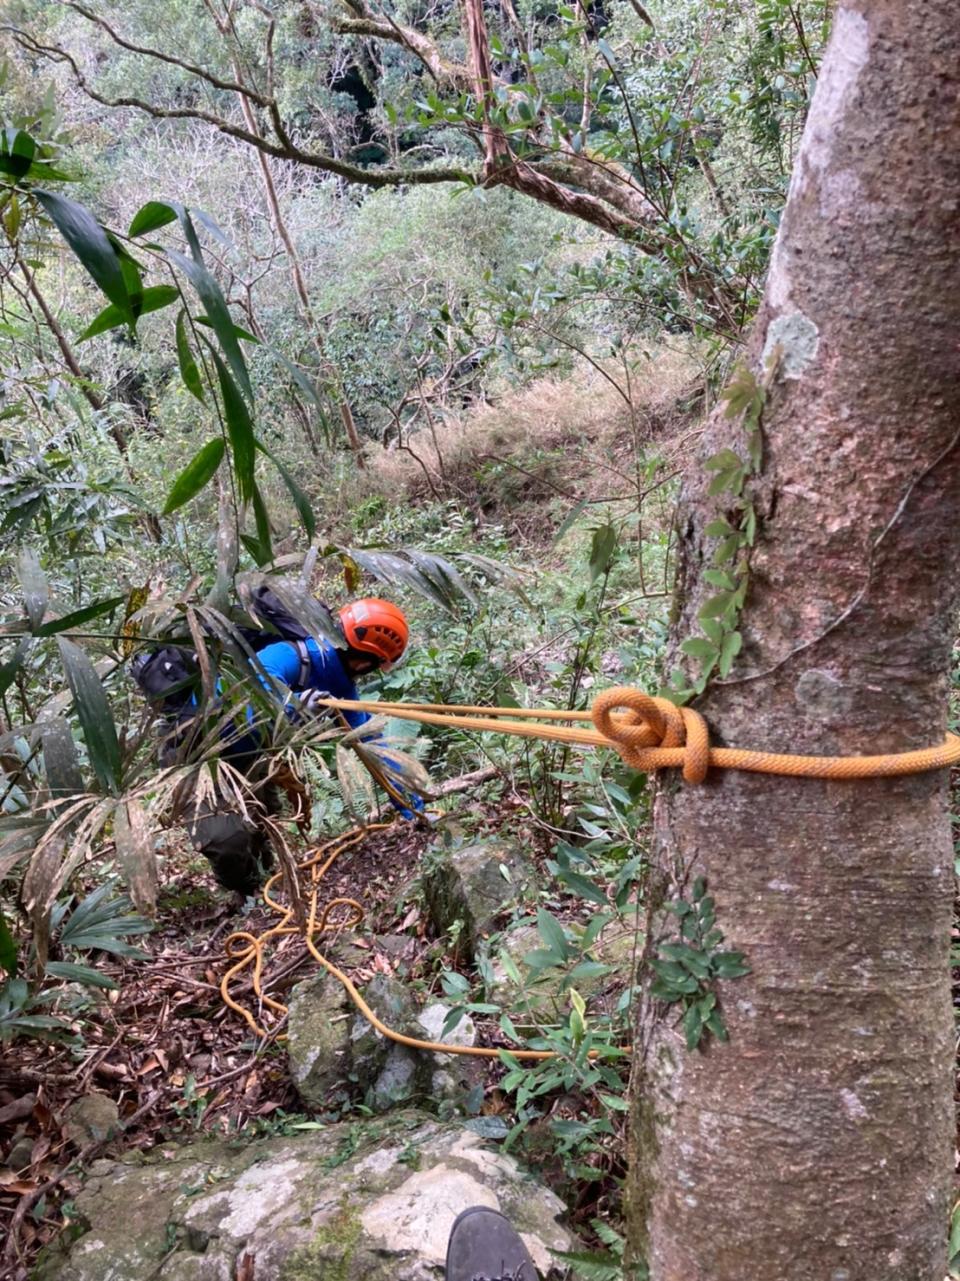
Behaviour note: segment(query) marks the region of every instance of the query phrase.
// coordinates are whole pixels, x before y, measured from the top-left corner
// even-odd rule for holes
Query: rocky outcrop
[[[554,1194],[523,1172],[511,1157],[486,1147],[478,1135],[463,1125],[445,1125],[421,1113],[406,1111],[373,1121],[336,1123],[295,1138],[263,1139],[243,1146],[220,1140],[161,1146],[149,1155],[96,1163],[75,1204],[86,1228],[78,1239],[46,1254],[32,1281],[229,1281],[247,1275],[265,1281],[429,1281],[442,1276],[447,1236],[455,1215],[471,1204],[485,1204],[503,1210],[522,1234],[539,1269],[545,1274],[551,1265],[550,1249],[571,1249],[571,1237],[556,1221],[564,1206]]]
[[[433,923],[440,932],[456,931],[457,952],[464,961],[473,960],[484,937],[496,928],[499,919],[506,913],[521,906],[530,895],[534,886],[534,871],[520,850],[511,843],[499,839],[454,849],[440,849],[433,853],[422,881],[428,908]]]

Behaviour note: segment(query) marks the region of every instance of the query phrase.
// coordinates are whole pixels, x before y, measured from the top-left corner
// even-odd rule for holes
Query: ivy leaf
[[[724,638],[719,655],[718,667],[721,678],[726,678],[729,674],[734,661],[742,647],[742,634],[738,631],[729,632]]]
[[[725,413],[726,418],[732,418],[744,412],[754,399],[758,392],[758,386],[755,376],[745,365],[739,365],[730,382],[720,394],[720,399],[728,401]]]
[[[225,451],[225,444],[222,437],[217,437],[204,445],[182,471],[173,484],[163,510],[163,515],[169,515],[189,501],[199,493],[215,474],[223,458]]]
[[[716,658],[719,652],[717,644],[710,640],[703,637],[693,637],[683,642],[681,646],[682,652],[693,658],[706,661]]]

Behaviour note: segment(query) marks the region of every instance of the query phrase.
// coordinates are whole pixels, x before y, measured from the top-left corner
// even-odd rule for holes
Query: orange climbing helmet
[[[396,662],[404,652],[409,638],[409,628],[404,613],[395,605],[379,598],[365,598],[351,603],[340,610],[339,616],[346,640],[352,649],[373,655],[382,662],[390,663]]]

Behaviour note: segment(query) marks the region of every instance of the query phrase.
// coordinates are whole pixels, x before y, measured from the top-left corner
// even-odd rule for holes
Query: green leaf
[[[178,315],[175,327],[176,347],[180,372],[184,384],[189,392],[202,403],[204,403],[203,385],[200,372],[192,353],[186,331],[186,313],[182,308]]]
[[[53,635],[76,628],[89,621],[112,611],[116,609],[125,602],[126,596],[116,596],[96,602],[90,605],[74,611],[57,619],[51,620],[42,625],[35,630],[35,636],[44,637]]]
[[[713,555],[713,564],[717,566],[727,563],[735,558],[743,543],[743,536],[738,533],[734,533],[720,542]]]
[[[721,978],[735,978],[745,976],[751,972],[750,968],[745,962],[743,953],[735,951],[716,953],[711,957],[714,973]]]
[[[255,443],[257,448],[269,458],[276,467],[285,483],[297,510],[308,538],[312,540],[316,532],[316,522],[310,500],[301,488],[290,470],[259,438]]]
[[[683,1023],[687,1049],[692,1051],[699,1045],[703,1031],[703,1022],[698,1005],[693,1003],[687,1010],[684,1016]]]
[[[15,975],[17,966],[17,956],[16,945],[6,921],[1,907],[0,910],[0,966],[11,976]]]
[[[0,169],[18,179],[26,175],[30,168],[36,153],[36,141],[25,131],[11,127],[3,131],[0,149]]]
[[[570,956],[570,949],[562,926],[557,919],[544,909],[540,908],[537,914],[537,930],[547,949],[558,956],[565,962]]]
[[[260,340],[248,330],[233,322],[232,328],[236,337],[245,341],[260,345]],[[195,319],[196,323],[207,328],[214,328],[208,317],[198,315]]]
[[[709,471],[722,472],[729,472],[739,469],[742,465],[742,460],[731,448],[723,448],[704,462],[705,469]]]
[[[717,587],[727,591],[732,592],[736,590],[737,584],[730,574],[724,571],[716,569],[708,569],[703,572],[703,578],[709,585]]]
[[[531,969],[538,970],[562,965],[566,957],[550,949],[534,949],[523,957],[524,963]]]
[[[730,382],[720,394],[720,399],[728,401],[724,416],[731,418],[743,412],[750,404],[758,393],[758,387],[756,379],[751,371],[745,365],[739,365]]]
[[[242,500],[248,500],[253,497],[255,486],[254,477],[256,444],[252,420],[246,403],[230,373],[218,353],[214,351],[213,355],[219,379],[226,421],[233,457],[233,462]]]
[[[588,901],[595,903],[601,906],[606,906],[608,900],[602,889],[582,874],[567,870],[560,870],[557,875],[558,879],[572,891]]]
[[[221,436],[210,441],[201,448],[176,479],[170,491],[162,515],[169,515],[198,494],[215,474],[223,458],[225,451],[225,444]]]
[[[735,659],[742,647],[742,635],[738,630],[727,634],[724,638],[719,659],[719,671],[722,678],[727,678]]]
[[[102,786],[114,794],[118,794],[121,778],[121,754],[114,721],[102,684],[90,660],[83,650],[62,636],[58,636],[57,641],[81,730],[93,768]]]
[[[176,219],[178,215],[174,207],[164,202],[150,201],[141,207],[131,222],[128,232],[129,237],[135,237],[158,229],[168,224]]]
[[[162,285],[147,288],[143,290],[140,300],[133,309],[137,317],[161,309],[179,298],[179,291],[173,286]],[[127,319],[119,307],[111,303],[95,318],[79,338],[81,342],[111,329],[127,323]]]
[[[22,637],[18,643],[12,656],[4,663],[0,664],[0,696],[6,693],[23,664],[33,645],[33,637]]]
[[[118,984],[107,976],[89,967],[70,962],[48,962],[45,971],[46,975],[87,986],[108,990],[118,990]]]
[[[65,799],[84,792],[84,783],[77,756],[76,745],[66,718],[56,717],[43,723],[41,732],[44,770],[47,786],[52,799]]]
[[[260,547],[265,554],[261,563],[265,564],[273,559],[272,538],[272,531],[268,513],[259,487],[254,482],[253,491],[253,506],[258,540]]]
[[[698,613],[698,620],[718,618],[725,614],[731,607],[733,599],[731,592],[721,592],[707,600]]]
[[[581,500],[569,511],[556,532],[553,539],[554,543],[559,543],[588,505],[590,500],[587,497]]]
[[[35,195],[82,264],[106,296],[118,309],[123,320],[132,326],[134,317],[118,254],[103,228],[86,208],[55,193],[35,189]]]
[[[224,355],[237,383],[249,402],[253,403],[253,395],[245,360],[241,351],[228,307],[217,282],[204,265],[173,250],[167,250],[169,258],[185,274],[199,296],[206,316],[215,332]]]
[[[719,518],[709,523],[705,528],[704,532],[706,536],[713,537],[726,537],[735,534],[735,530],[725,518]]]
[[[49,599],[49,587],[47,579],[34,550],[27,546],[22,546],[18,554],[17,561],[17,572],[23,594],[26,613],[32,630],[36,631],[42,622]]]
[[[712,641],[702,637],[693,637],[683,642],[681,646],[682,652],[698,660],[710,661],[718,655],[718,646]]]
[[[590,581],[592,585],[599,576],[608,570],[617,545],[617,537],[616,530],[610,524],[595,528],[591,545],[589,560]]]

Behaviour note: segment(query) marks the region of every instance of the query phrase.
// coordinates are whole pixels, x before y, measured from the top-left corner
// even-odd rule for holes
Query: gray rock
[[[296,985],[292,990],[289,1007],[287,1044],[291,1077],[302,1100],[308,1109],[319,1110],[323,1108],[332,1089],[339,1083],[345,1082],[351,1070],[350,1033],[355,1007],[341,984],[330,975],[324,973]]]
[[[93,1093],[76,1100],[67,1110],[65,1132],[68,1139],[81,1148],[91,1143],[106,1140],[119,1133],[120,1127],[118,1105],[110,1098],[102,1094]]]
[[[409,1111],[365,1123],[343,1122],[294,1138],[263,1139],[242,1147],[226,1141],[195,1142],[181,1147],[165,1145],[144,1158],[97,1162],[75,1203],[87,1229],[79,1239],[48,1251],[32,1281],[232,1281],[244,1253],[252,1260],[256,1281],[432,1281],[442,1277],[447,1237],[455,1216],[470,1204],[486,1204],[504,1211],[522,1234],[538,1267],[546,1274],[550,1264],[549,1248],[568,1249],[575,1243],[555,1220],[564,1207],[555,1195],[523,1172],[512,1157],[489,1149],[475,1132]]]
[[[422,1056],[415,1051],[394,1042],[390,1042],[383,1068],[365,1096],[365,1103],[378,1112],[384,1112],[393,1107],[411,1100],[419,1094],[418,1081]]]
[[[458,929],[457,948],[462,957],[472,960],[482,939],[491,932],[499,916],[521,904],[531,891],[535,880],[532,867],[520,851],[510,843],[501,840],[435,852],[423,880],[426,901],[434,924],[439,931]],[[504,876],[502,869],[506,867],[509,879]]]

